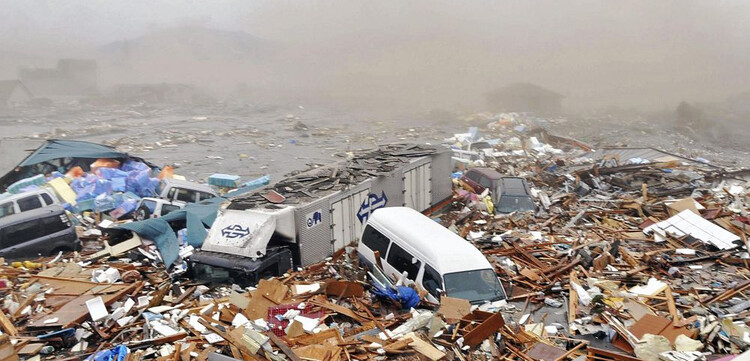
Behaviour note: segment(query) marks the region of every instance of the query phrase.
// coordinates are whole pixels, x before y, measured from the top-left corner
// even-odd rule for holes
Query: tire
[[[139,221],[141,221],[150,218],[151,214],[150,210],[146,207],[144,206],[140,206],[135,212],[134,216],[134,220]]]

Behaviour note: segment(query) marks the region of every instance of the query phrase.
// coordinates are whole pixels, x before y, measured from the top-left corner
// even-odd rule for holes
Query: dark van
[[[11,258],[32,258],[41,255],[53,255],[61,251],[67,252],[80,249],[80,242],[70,219],[61,206],[53,205],[0,218],[0,257]]]

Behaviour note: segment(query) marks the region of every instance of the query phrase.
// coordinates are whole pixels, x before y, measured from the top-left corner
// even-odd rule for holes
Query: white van
[[[0,199],[0,219],[7,216],[60,203],[53,191],[51,189],[43,188],[39,188],[34,190],[8,196],[4,198]]]
[[[358,246],[359,259],[370,267],[376,263],[375,251],[379,252],[384,273],[390,278],[394,280],[405,272],[409,281],[417,284],[429,292],[428,300],[437,303],[442,292],[451,297],[466,299],[475,304],[507,298],[506,294],[492,266],[482,253],[470,243],[429,218],[410,208],[402,207],[386,207],[377,210],[370,215]]]

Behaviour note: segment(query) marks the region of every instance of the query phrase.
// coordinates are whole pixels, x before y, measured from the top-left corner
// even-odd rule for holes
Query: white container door
[[[418,211],[423,211],[427,209],[431,206],[431,164],[428,163],[410,170],[404,173],[404,206],[414,209]]]
[[[360,238],[363,228],[363,224],[358,219],[357,214],[363,202],[368,199],[369,189],[367,189],[353,194],[331,204],[331,217],[332,223],[331,227],[332,233],[332,251],[335,252],[344,247],[353,241]]]

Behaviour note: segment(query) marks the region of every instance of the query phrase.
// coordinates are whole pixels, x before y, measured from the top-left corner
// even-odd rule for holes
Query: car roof
[[[519,195],[528,196],[527,184],[525,179],[520,177],[503,177],[501,180],[501,193],[504,195]]]
[[[59,214],[64,214],[64,209],[59,205],[51,205],[49,206],[43,207],[10,215],[0,218],[0,228],[10,225],[45,216]]]
[[[485,167],[474,167],[476,168],[472,168],[468,171],[472,171],[477,172],[493,180],[501,179],[503,176],[502,174],[498,172],[494,169]]]
[[[0,203],[4,203],[8,201],[12,201],[24,198],[29,196],[38,195],[44,193],[51,193],[49,189],[43,188],[40,188],[32,190],[16,194],[11,195],[7,197],[0,199]]]
[[[167,178],[169,179],[164,179],[165,184],[166,184],[183,188],[191,189],[213,194],[215,195],[216,193],[210,186],[203,184],[194,182],[186,181],[175,179],[171,179]]]
[[[470,243],[433,220],[408,207],[386,207],[378,209],[371,214],[368,223],[386,235],[402,240],[401,245],[405,244],[409,246],[407,250],[428,263],[432,267],[441,274],[462,271],[493,268],[485,256],[474,246]],[[385,229],[384,225],[392,226]]]

